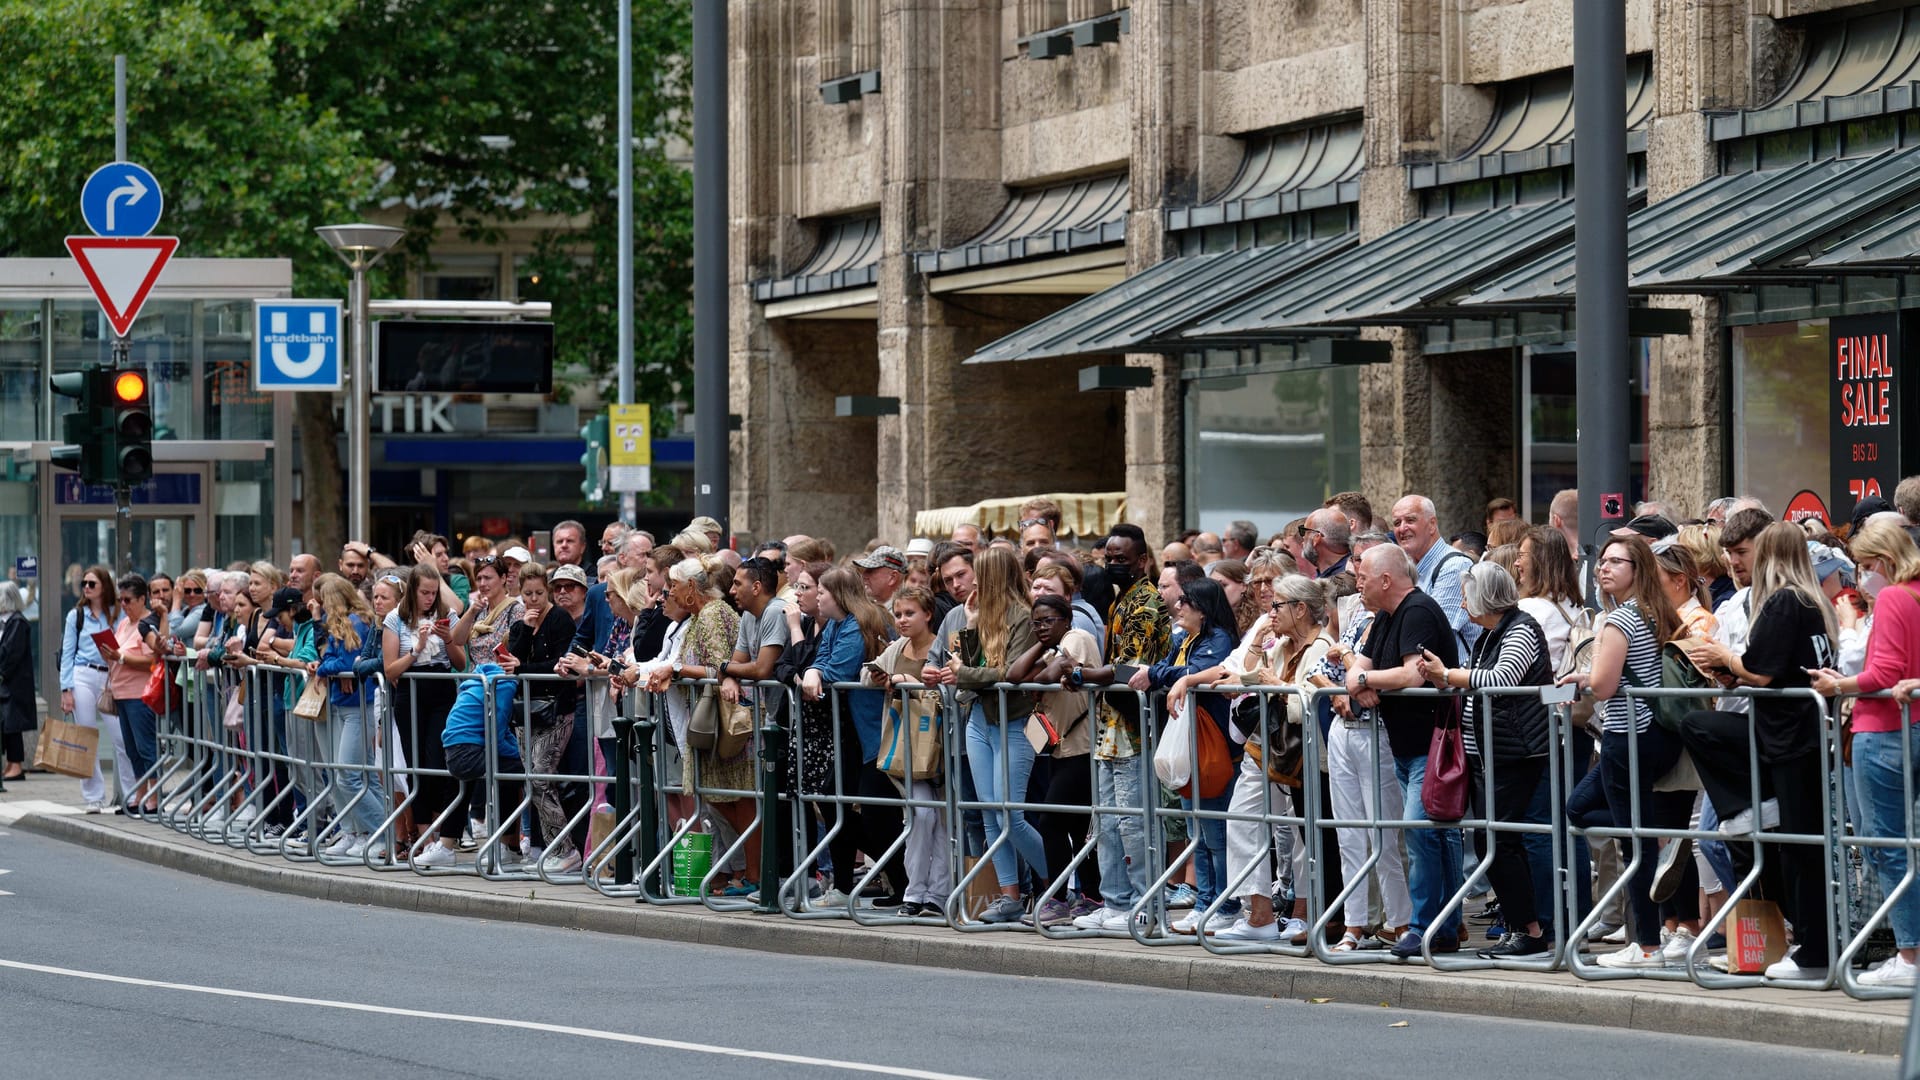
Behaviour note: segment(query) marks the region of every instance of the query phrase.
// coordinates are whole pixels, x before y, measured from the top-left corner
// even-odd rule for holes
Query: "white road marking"
[[[46,800],[21,800],[0,805],[0,824],[12,824],[28,814],[37,813],[66,815],[79,814],[83,812],[81,807],[57,803]]]
[[[980,1078],[932,1071],[703,1044],[595,1029],[522,1020],[438,1012],[144,979],[0,959],[1,968],[132,986],[268,1002],[528,1030],[695,1053],[742,1058],[920,1080],[976,1080]]]

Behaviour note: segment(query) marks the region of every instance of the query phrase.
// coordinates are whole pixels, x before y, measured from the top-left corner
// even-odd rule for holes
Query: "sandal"
[[[758,891],[758,883],[744,878],[740,878],[722,890],[719,895],[726,897],[746,897]]]
[[[1346,931],[1340,941],[1334,945],[1331,951],[1340,953],[1357,951],[1360,946],[1360,938],[1351,931]]]

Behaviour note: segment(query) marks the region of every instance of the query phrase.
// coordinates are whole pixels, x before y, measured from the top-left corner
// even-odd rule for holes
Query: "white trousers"
[[[1333,814],[1337,819],[1393,821],[1403,818],[1402,794],[1394,774],[1394,760],[1384,732],[1377,726],[1354,726],[1336,718],[1328,735],[1328,776]],[[1382,832],[1379,856],[1374,871],[1385,909],[1383,925],[1394,928],[1410,924],[1411,906],[1404,865],[1401,831],[1390,828]],[[1368,828],[1340,828],[1336,830],[1344,882],[1352,886],[1371,851],[1376,833]],[[1346,926],[1367,926],[1373,923],[1372,889],[1365,881],[1351,888],[1344,908]],[[1373,771],[1376,743],[1378,760],[1377,776]]]
[[[74,671],[74,722],[80,726],[104,730],[110,734],[121,796],[131,794],[136,780],[131,761],[127,753],[123,731],[118,716],[99,716],[96,703],[108,684],[107,673],[77,664]],[[97,755],[92,776],[82,781],[81,794],[85,802],[107,802],[110,795],[100,763],[101,755]]]
[[[1264,822],[1229,819],[1226,823],[1226,880],[1235,899],[1271,894],[1274,886],[1270,851],[1278,833],[1284,829],[1281,859],[1291,862],[1291,826],[1271,826]],[[1288,814],[1292,809],[1286,790],[1267,779],[1263,766],[1247,755],[1243,759],[1233,787],[1228,810],[1235,815]],[[1252,868],[1238,886],[1231,885],[1250,864]]]

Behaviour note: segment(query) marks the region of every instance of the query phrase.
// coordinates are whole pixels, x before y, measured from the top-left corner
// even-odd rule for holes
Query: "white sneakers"
[[[1763,973],[1767,979],[1778,980],[1810,980],[1823,981],[1828,977],[1829,969],[1825,967],[1802,967],[1793,957],[1786,957],[1768,966]]]
[[[432,842],[427,844],[423,851],[412,859],[413,866],[417,868],[431,868],[454,865],[457,853],[440,842]]]
[[[1752,808],[1749,808],[1722,822],[1721,833],[1730,836],[1745,836],[1753,833],[1755,816]],[[1760,829],[1765,830],[1777,827],[1780,819],[1777,799],[1766,799],[1760,809]]]
[[[1668,960],[1662,948],[1643,949],[1640,945],[1631,942],[1615,952],[1602,955],[1595,959],[1598,966],[1614,969],[1639,969],[1662,968],[1668,966]]]
[[[1859,976],[1858,983],[1863,986],[1874,987],[1915,987],[1916,975],[1920,975],[1920,969],[1897,953],[1887,960]]]
[[[1127,910],[1103,906],[1100,910],[1075,918],[1072,925],[1077,929],[1123,932],[1129,931],[1129,914]]]
[[[570,850],[565,854],[550,854],[545,856],[540,864],[542,870],[549,875],[577,873],[581,868],[583,863],[582,857],[578,850]]]
[[[1695,935],[1683,925],[1672,932],[1663,931],[1661,951],[1669,964],[1682,967],[1686,962],[1688,951],[1695,939]]]
[[[1256,926],[1251,923],[1243,916],[1235,922],[1232,926],[1213,935],[1216,941],[1272,943],[1281,940],[1282,930],[1278,921]]]
[[[330,845],[323,849],[323,855],[339,857],[349,856],[357,843],[364,853],[364,839],[343,831],[337,837]]]
[[[1185,935],[1195,935],[1200,927],[1203,909],[1196,906],[1185,915],[1171,924],[1169,928],[1174,933]]]

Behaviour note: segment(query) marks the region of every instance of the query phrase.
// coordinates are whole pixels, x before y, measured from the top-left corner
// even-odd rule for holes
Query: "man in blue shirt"
[[[1415,585],[1438,603],[1457,639],[1459,655],[1467,657],[1482,630],[1469,620],[1464,606],[1461,574],[1473,564],[1471,558],[1441,542],[1436,512],[1432,501],[1423,495],[1409,494],[1394,504],[1391,523],[1396,542],[1416,563]]]

